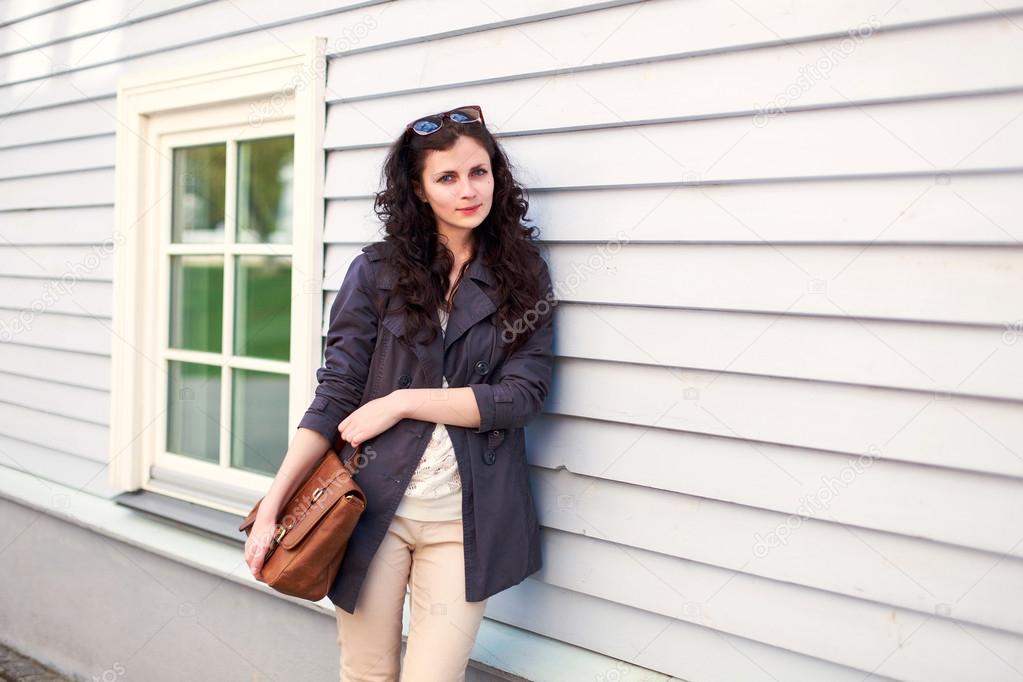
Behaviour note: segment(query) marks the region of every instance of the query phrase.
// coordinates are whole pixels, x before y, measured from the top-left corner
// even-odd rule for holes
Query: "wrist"
[[[407,418],[411,414],[410,395],[410,389],[397,389],[388,394],[388,398],[391,402],[394,413],[399,419]]]
[[[256,514],[257,519],[266,518],[275,523],[280,513],[280,503],[274,501],[268,500],[264,498],[259,507]]]

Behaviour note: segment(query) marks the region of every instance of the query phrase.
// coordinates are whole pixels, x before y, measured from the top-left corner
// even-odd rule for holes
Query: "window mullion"
[[[236,286],[236,262],[234,253],[237,215],[237,143],[229,138],[226,142],[226,155],[224,231],[225,237],[224,248],[225,270],[223,332],[223,353],[224,361],[221,374],[222,386],[220,454],[220,466],[225,469],[231,466],[233,398],[233,370],[228,359],[233,356],[234,345]]]

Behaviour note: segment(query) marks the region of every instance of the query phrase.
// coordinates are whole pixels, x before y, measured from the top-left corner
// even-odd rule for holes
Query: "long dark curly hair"
[[[441,128],[430,135],[418,135],[408,129],[391,145],[381,172],[384,189],[376,193],[374,212],[384,224],[384,241],[390,243],[387,258],[396,275],[395,290],[402,295],[407,307],[404,341],[419,338],[429,344],[441,331],[433,313],[438,307],[449,310],[445,295],[449,285],[449,274],[454,266],[454,255],[439,235],[431,206],[417,198],[412,182],[421,178],[428,150],[449,150],[461,135],[468,136],[479,142],[489,155],[494,185],[492,207],[483,222],[473,230],[472,257],[463,265],[452,288],[458,287],[471,261],[482,252],[496,283],[498,309],[494,322],[498,329],[522,327],[516,323],[547,294],[541,288],[541,254],[536,242],[539,229],[534,225],[525,225],[528,203],[524,190],[513,177],[507,156],[484,123],[460,124],[445,119]],[[498,333],[498,338],[507,343],[510,355],[527,340],[528,333],[517,333],[509,343]]]

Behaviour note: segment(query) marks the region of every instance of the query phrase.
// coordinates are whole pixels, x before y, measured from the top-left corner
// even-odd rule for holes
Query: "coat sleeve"
[[[553,323],[555,300],[549,269],[545,261],[541,260],[542,291],[547,292],[522,322],[524,329],[533,329],[528,338],[519,349],[504,361],[491,383],[468,384],[476,398],[481,418],[477,434],[493,429],[505,429],[525,426],[540,414],[549,391],[553,368]]]
[[[332,305],[324,355],[324,365],[316,371],[318,383],[313,400],[297,426],[316,431],[325,437],[332,447],[336,444],[339,434],[337,429],[340,422],[359,406],[368,375],[377,335],[378,317],[372,294],[375,285],[371,263],[365,253],[360,253],[351,263]]]

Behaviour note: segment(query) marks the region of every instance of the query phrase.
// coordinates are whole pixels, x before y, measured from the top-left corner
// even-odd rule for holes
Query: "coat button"
[[[496,454],[494,450],[488,448],[483,454],[483,459],[486,465],[490,465],[494,464],[496,458]]]
[[[399,385],[403,388],[408,387],[411,382],[411,377],[407,374],[402,374],[399,378]]]
[[[486,374],[490,368],[489,363],[483,360],[480,360],[475,364],[475,368],[478,373],[482,374]]]

